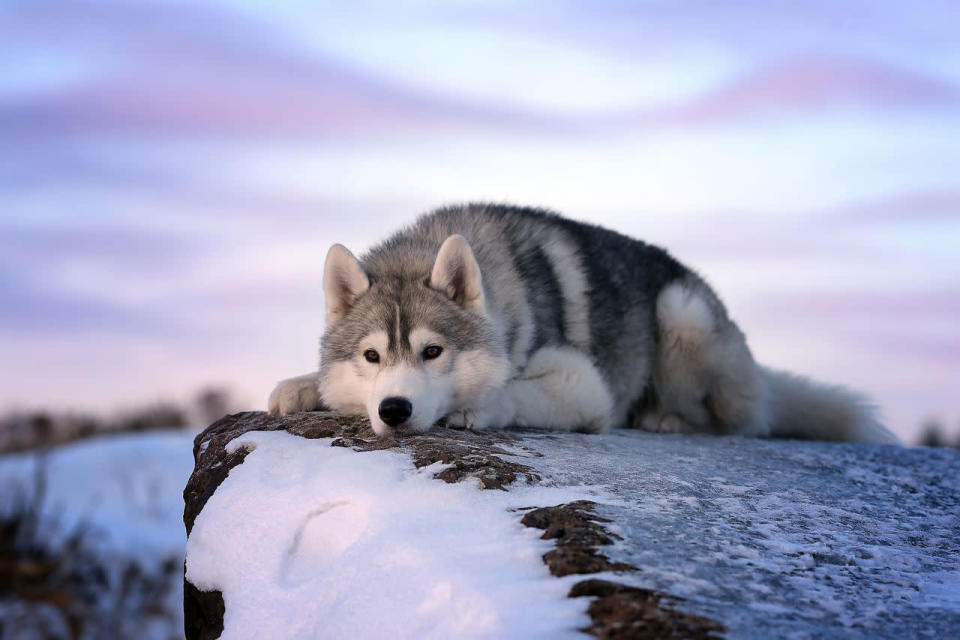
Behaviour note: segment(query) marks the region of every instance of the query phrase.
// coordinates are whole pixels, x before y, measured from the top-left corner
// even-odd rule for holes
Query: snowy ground
[[[8,513],[34,491],[38,464],[43,467],[46,480],[38,538],[55,551],[71,533],[86,528],[83,540],[108,573],[115,567],[136,564],[146,574],[159,574],[163,563],[174,563],[176,569],[163,574],[170,587],[162,604],[165,610],[152,625],[144,626],[144,621],[126,620],[138,629],[139,637],[170,637],[182,633],[182,582],[178,568],[182,563],[185,540],[182,519],[182,490],[193,468],[192,445],[194,431],[158,431],[97,437],[53,449],[42,457],[33,452],[0,456],[0,512]],[[121,606],[143,605],[118,595]],[[116,615],[123,615],[122,611],[110,611]]]
[[[539,556],[549,546],[519,526],[514,507],[551,505],[578,498],[593,499],[623,539],[606,555],[641,568],[616,580],[686,598],[680,608],[722,622],[734,638],[803,637],[948,637],[960,627],[960,567],[957,560],[960,535],[960,454],[954,451],[877,446],[672,436],[623,431],[601,436],[535,433],[524,435],[517,456],[544,476],[540,486],[481,492],[468,484],[447,485],[430,478],[437,468],[415,469],[406,455],[390,451],[360,453],[279,432],[250,432],[230,445],[252,449],[242,465],[233,469],[198,517],[187,548],[188,578],[202,588],[222,590],[226,607],[224,638],[281,637],[500,638],[575,637],[574,629],[585,625],[585,601],[563,598],[571,581],[549,578]]]

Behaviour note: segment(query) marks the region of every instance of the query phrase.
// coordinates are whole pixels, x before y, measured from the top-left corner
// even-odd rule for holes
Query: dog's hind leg
[[[668,285],[658,297],[656,310],[659,345],[653,376],[655,402],[640,417],[638,426],[651,431],[691,433],[698,432],[767,435],[768,429],[766,388],[740,329],[728,318],[723,305],[703,282],[692,278]]]

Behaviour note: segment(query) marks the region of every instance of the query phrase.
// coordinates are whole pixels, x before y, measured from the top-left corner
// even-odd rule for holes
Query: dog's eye
[[[441,346],[432,345],[425,348],[423,352],[423,357],[427,360],[434,359],[440,356],[443,350]]]
[[[379,363],[380,357],[377,351],[373,349],[368,349],[363,352],[363,355],[367,362],[374,363]]]

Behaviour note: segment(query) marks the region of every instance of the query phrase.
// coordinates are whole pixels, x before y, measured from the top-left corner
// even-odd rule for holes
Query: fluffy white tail
[[[822,384],[805,377],[760,366],[760,372],[768,387],[771,435],[776,437],[842,441],[859,441],[886,444],[902,444],[898,438],[877,420],[875,407],[863,396],[842,386]]]

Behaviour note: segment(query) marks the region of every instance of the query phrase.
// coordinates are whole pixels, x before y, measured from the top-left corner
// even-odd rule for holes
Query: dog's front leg
[[[521,375],[509,381],[505,386],[489,395],[477,406],[451,413],[447,418],[448,424],[472,429],[497,428],[508,426],[526,426],[589,432],[604,432],[610,427],[612,406],[610,393],[600,374],[586,355],[573,349],[548,347],[536,352]]]
[[[607,386],[599,372],[586,354],[571,348],[545,347],[536,352],[531,358],[524,372],[507,386],[506,390],[512,400],[513,417],[512,424],[526,426],[588,432],[604,432],[610,427],[613,402]]]
[[[303,411],[313,411],[320,408],[320,401],[318,385],[319,373],[315,372],[280,381],[270,395],[268,401],[268,412],[273,415],[283,415]]]
[[[448,425],[455,427],[478,430],[492,428],[501,428],[513,424],[515,413],[513,398],[510,391],[511,381],[505,387],[496,390],[487,395],[481,403],[472,407],[453,411],[445,417]]]

